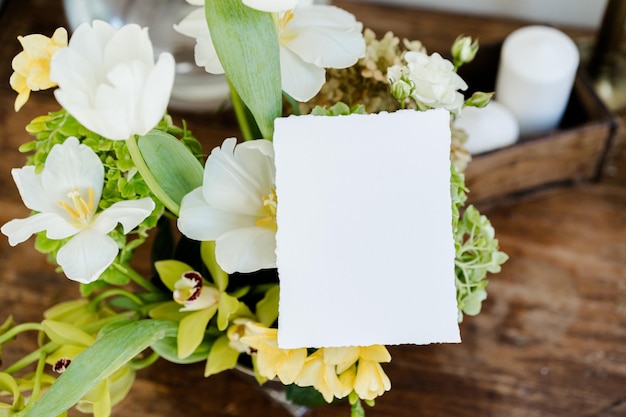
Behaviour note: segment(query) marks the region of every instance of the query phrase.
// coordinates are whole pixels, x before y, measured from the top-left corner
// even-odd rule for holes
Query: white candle
[[[518,124],[513,114],[503,105],[495,101],[491,101],[487,106],[482,108],[470,107],[463,108],[454,122],[455,126],[464,130],[467,135],[467,140],[464,144],[464,146],[470,154],[474,155],[490,151],[511,145],[518,140],[519,132]]]
[[[573,41],[559,30],[545,26],[528,26],[515,31],[505,39],[502,49],[495,90],[498,101],[510,109],[518,120],[521,136],[527,136],[548,131],[557,127],[564,113],[572,88],[579,61],[579,52]]]

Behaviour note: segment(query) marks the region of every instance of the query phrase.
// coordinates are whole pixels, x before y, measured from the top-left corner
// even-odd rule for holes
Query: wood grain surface
[[[626,415],[626,187],[617,180],[608,182],[581,182],[536,192],[519,199],[490,206],[486,212],[495,226],[502,249],[512,256],[500,275],[491,278],[489,297],[480,316],[466,318],[461,327],[462,345],[391,346],[392,362],[385,367],[394,387],[366,412],[369,417],[477,417],[616,417]],[[114,417],[229,416],[288,416],[256,387],[232,371],[206,379],[202,377],[202,365],[179,366],[162,361],[140,373],[130,394],[114,411]],[[32,247],[32,240],[11,249],[4,236],[0,237],[0,321],[12,313],[18,322],[41,321],[41,312],[54,303],[77,296],[77,286],[59,274]],[[482,18],[345,2],[340,3],[368,25],[381,33],[391,28],[399,35],[423,40],[431,50],[445,50],[459,33],[480,37],[481,41],[498,41],[524,22]],[[0,223],[27,215],[10,176],[10,168],[23,166],[24,158],[16,148],[29,139],[23,128],[30,119],[58,107],[50,93],[35,93],[23,110],[16,114],[13,110],[14,94],[4,81],[0,87]],[[9,0],[0,17],[0,79],[9,80],[11,59],[19,50],[16,35],[36,32],[50,35],[59,25],[65,25],[60,0]],[[174,114],[178,121],[184,116],[192,130],[201,138],[207,148],[237,133],[232,115],[226,114]],[[1,352],[5,365],[35,346],[35,335],[26,334]],[[309,416],[347,416],[349,412],[344,403],[312,411]],[[612,162],[623,169],[619,157]]]

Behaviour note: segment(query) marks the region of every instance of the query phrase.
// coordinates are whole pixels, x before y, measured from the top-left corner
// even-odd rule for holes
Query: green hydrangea
[[[463,314],[476,315],[480,313],[482,305],[487,296],[486,288],[488,284],[487,273],[497,273],[501,271],[501,266],[509,257],[499,249],[499,244],[496,238],[494,229],[486,216],[482,215],[473,205],[465,206],[467,189],[464,183],[464,175],[459,172],[454,165],[451,165],[451,189],[453,216],[453,227],[456,253],[455,268],[457,299],[459,314],[459,321],[463,320]]]

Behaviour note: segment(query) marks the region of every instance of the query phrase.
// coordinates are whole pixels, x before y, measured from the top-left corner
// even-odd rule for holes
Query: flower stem
[[[0,346],[13,338],[19,334],[26,331],[33,330],[37,331],[42,330],[42,325],[39,323],[25,323],[16,326],[12,328],[5,333],[0,336]]]
[[[283,92],[283,96],[290,105],[293,111],[294,116],[295,115],[301,115],[300,107],[299,107],[298,103],[294,98],[287,94]]]
[[[126,145],[130,155],[135,165],[141,176],[156,198],[158,198],[163,204],[166,207],[171,211],[176,214],[179,212],[180,206],[175,202],[169,196],[162,188],[148,167],[142,155],[138,145],[138,139],[134,136],[126,140]]]
[[[125,297],[129,299],[133,302],[139,306],[141,306],[145,303],[141,299],[134,294],[129,291],[125,290],[121,288],[115,288],[104,292],[100,294],[91,301],[95,305],[97,305],[107,298],[118,295]]]
[[[351,417],[364,417],[365,415],[365,411],[360,400],[357,399],[352,405],[351,403]]]
[[[157,287],[136,271],[128,265],[123,265],[115,261],[112,265],[116,270],[124,274],[136,283],[149,292],[156,293],[160,292],[159,288]]]
[[[240,129],[242,133],[243,139],[247,141],[255,139],[255,136],[250,121],[250,117],[246,109],[245,104],[239,95],[234,88],[229,79],[228,82],[230,92],[230,96],[233,107],[238,123]]]
[[[30,399],[25,409],[26,410],[30,409],[33,405],[38,399],[42,381],[41,381],[44,370],[45,365],[45,361],[47,354],[44,352],[40,352],[39,360],[37,366],[34,377],[34,381]]]
[[[52,352],[60,347],[60,345],[54,342],[50,342],[18,360],[9,367],[3,371],[9,374],[12,374],[20,370],[29,365],[40,358],[40,355],[46,355]]]
[[[136,371],[139,370],[146,368],[156,362],[160,357],[156,352],[153,352],[153,353],[144,359],[130,362],[130,365],[132,369]]]

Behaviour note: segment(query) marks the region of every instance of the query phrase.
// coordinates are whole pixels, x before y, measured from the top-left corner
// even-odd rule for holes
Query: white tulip
[[[206,162],[203,185],[186,195],[181,202],[178,224],[179,230],[186,236],[194,240],[216,242],[216,261],[226,273],[243,272],[252,272],[262,269],[276,267],[276,202],[275,183],[274,150],[271,142],[266,140],[254,140],[237,145],[234,138],[224,140],[221,148],[214,148]]]
[[[162,53],[155,64],[152,44],[148,36],[147,29],[134,24],[129,24],[117,30],[104,21],[94,21],[92,26],[86,23],[79,26],[71,37],[68,47],[61,49],[52,57],[50,78],[60,86],[55,92],[56,100],[86,128],[109,139],[116,140],[125,140],[136,134],[144,135],[154,128],[164,115],[172,90],[175,72],[175,61],[170,53]]]
[[[3,225],[0,231],[8,237],[10,246],[14,246],[26,240],[34,234],[44,231],[49,239],[59,240],[71,237],[58,251],[56,260],[68,278],[83,283],[93,282],[112,264],[119,251],[118,244],[108,235],[120,222],[126,234],[137,226],[155,209],[155,203],[149,198],[131,201],[121,201],[99,212],[97,210],[103,189],[104,169],[102,162],[92,149],[79,143],[75,137],[70,137],[62,144],[55,145],[50,152],[41,173],[36,173],[34,165],[12,170],[13,177],[26,207],[38,213],[23,219],[14,219]]]
[[[276,3],[276,11],[281,11],[277,20],[277,31],[280,50],[280,58],[282,89],[293,98],[302,102],[308,101],[318,93],[325,81],[325,68],[345,68],[354,65],[365,53],[365,42],[362,35],[362,24],[355,19],[353,15],[335,6],[315,5],[311,1],[301,0],[293,9],[285,10],[287,2],[267,0],[246,0],[246,4],[255,4],[260,9],[264,5]],[[203,7],[193,11],[174,28],[185,35],[196,39],[195,60],[197,65],[203,67],[210,73],[218,74],[225,73],[212,42],[205,16]]]

